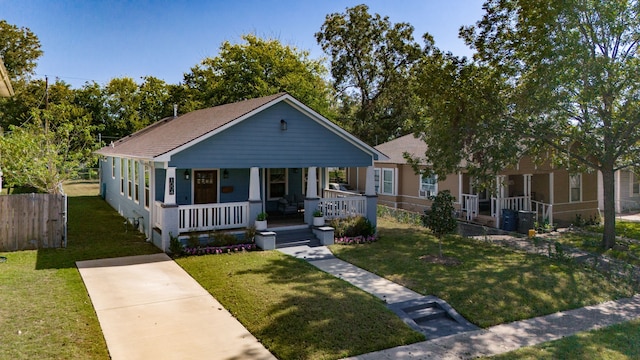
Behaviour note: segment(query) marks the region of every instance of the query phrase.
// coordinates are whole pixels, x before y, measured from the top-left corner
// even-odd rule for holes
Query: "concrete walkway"
[[[203,288],[164,253],[158,254],[76,262],[96,312],[112,359],[276,359],[273,355]]]
[[[486,329],[467,332],[348,358],[352,360],[403,359],[471,359],[483,356],[491,356],[515,350],[520,348],[558,339],[581,332],[608,326],[627,321],[640,318],[640,294],[632,298],[624,299],[521,321],[499,325]],[[306,246],[278,249],[283,253],[307,260],[321,270],[347,281],[389,303],[396,302],[423,296],[390,281],[338,259],[325,247],[310,248]]]

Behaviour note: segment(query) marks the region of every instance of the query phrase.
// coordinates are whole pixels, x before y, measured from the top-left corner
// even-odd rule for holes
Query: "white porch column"
[[[317,189],[317,167],[309,167],[308,170],[307,184],[306,193],[306,198],[314,198],[312,199],[318,198]]]
[[[165,193],[164,196],[164,204],[176,204],[176,167],[167,167],[166,170]]]
[[[374,196],[376,195],[375,190],[375,174],[373,166],[368,166],[366,172],[365,196]]]
[[[531,188],[532,174],[523,174],[524,185],[523,187],[524,195],[526,198],[524,205],[525,209],[523,209],[528,211],[531,210]]]
[[[458,201],[461,205],[462,208],[462,203],[463,185],[463,175],[460,171],[458,174]]]
[[[250,170],[250,179],[249,196],[248,201],[261,201],[260,188],[260,184],[259,167],[252,167]]]
[[[549,204],[553,204],[554,202],[554,173],[552,172],[550,173],[549,174],[549,191],[548,200]]]

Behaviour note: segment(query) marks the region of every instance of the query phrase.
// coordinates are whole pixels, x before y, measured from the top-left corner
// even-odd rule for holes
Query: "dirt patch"
[[[433,255],[424,255],[419,257],[420,260],[430,263],[438,264],[448,266],[456,266],[461,264],[461,261],[457,259],[452,257]]]

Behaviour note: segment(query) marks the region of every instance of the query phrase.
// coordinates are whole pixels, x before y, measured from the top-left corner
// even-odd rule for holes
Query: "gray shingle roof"
[[[378,161],[384,163],[405,164],[407,163],[403,156],[404,152],[407,152],[415,157],[424,157],[425,152],[427,149],[427,145],[420,138],[415,138],[413,134],[409,134],[376,146],[375,148],[389,157],[389,160]]]

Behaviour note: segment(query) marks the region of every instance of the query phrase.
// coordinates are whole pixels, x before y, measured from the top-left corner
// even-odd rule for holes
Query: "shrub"
[[[352,217],[340,219],[334,219],[330,222],[330,226],[334,227],[335,231],[335,237],[355,237],[360,236],[367,237],[375,234],[375,228],[368,219],[362,216],[355,216],[357,217]]]

